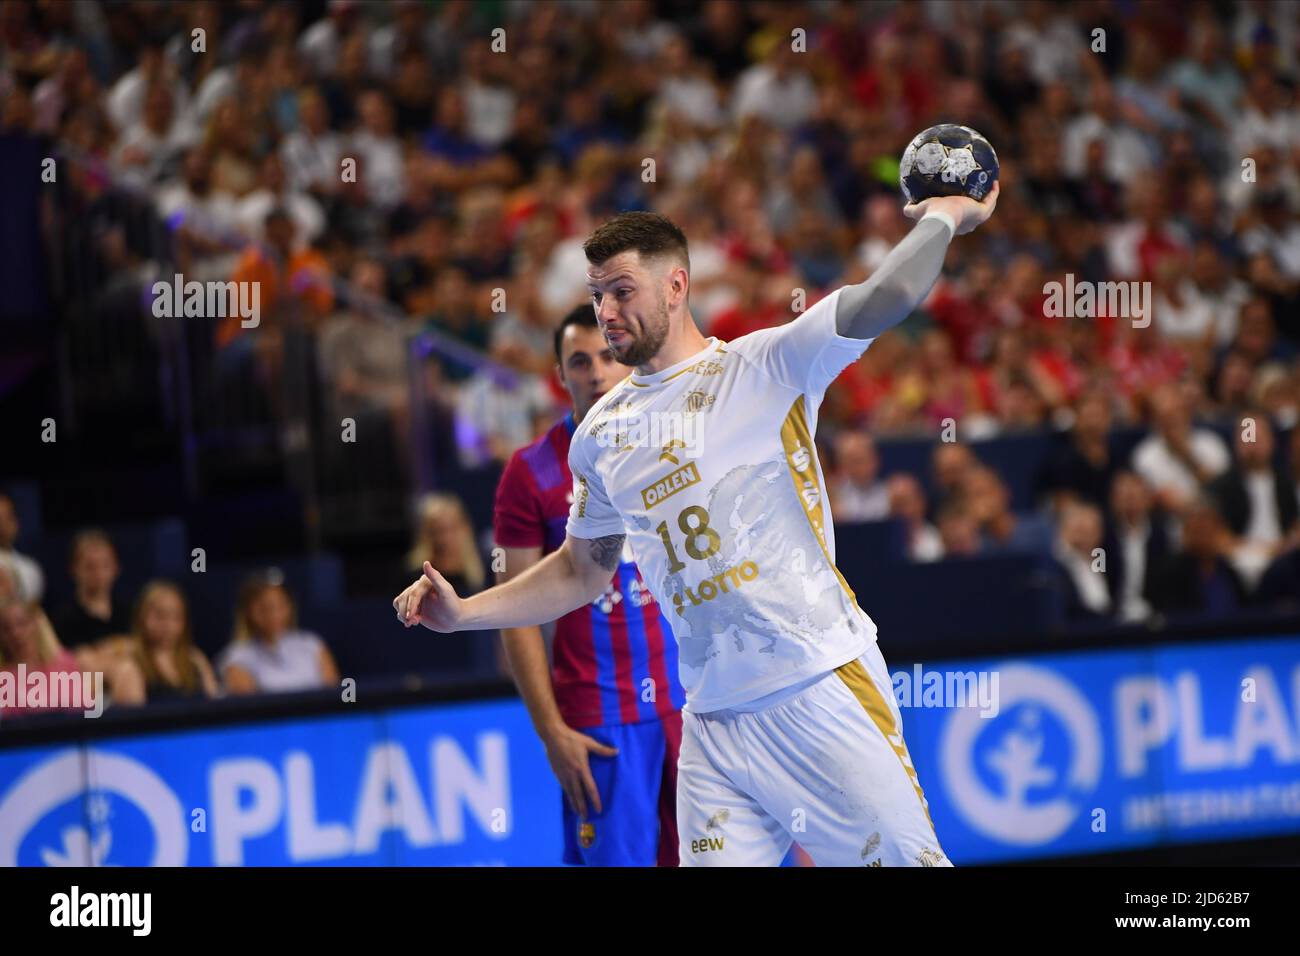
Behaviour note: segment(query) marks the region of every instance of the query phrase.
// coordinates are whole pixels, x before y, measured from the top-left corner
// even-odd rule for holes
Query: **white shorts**
[[[923,794],[901,733],[902,722],[884,660],[874,640],[860,658],[776,696],[776,703],[697,714],[683,711],[683,733],[678,772],[677,815],[681,866],[778,866],[795,841],[821,866],[951,866],[938,843]]]

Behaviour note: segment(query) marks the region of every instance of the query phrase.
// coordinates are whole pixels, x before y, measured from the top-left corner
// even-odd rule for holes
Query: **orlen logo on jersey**
[[[701,481],[696,465],[692,461],[688,463],[673,471],[652,485],[641,490],[644,505],[648,509],[689,486]]]

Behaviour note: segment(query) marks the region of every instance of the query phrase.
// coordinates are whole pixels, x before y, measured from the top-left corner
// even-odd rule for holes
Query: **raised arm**
[[[517,577],[466,599],[457,596],[451,586],[429,563],[425,562],[423,575],[392,602],[398,617],[408,627],[419,624],[444,634],[464,630],[484,630],[534,625],[553,620],[593,600],[604,590],[619,563],[625,535],[617,534],[594,539],[567,538],[560,548]]]
[[[996,205],[999,187],[996,183],[986,200],[981,203],[967,197],[937,197],[906,206],[903,213],[910,218],[922,220],[889,253],[878,268],[865,282],[844,287],[836,304],[836,327],[839,334],[849,338],[873,339],[903,321],[930,291],[939,275],[952,236],[970,232],[990,216]]]

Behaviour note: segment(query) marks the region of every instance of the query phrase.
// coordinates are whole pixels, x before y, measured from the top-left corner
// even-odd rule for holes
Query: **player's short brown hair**
[[[681,229],[664,216],[647,212],[633,211],[618,214],[597,228],[582,246],[589,263],[600,264],[622,252],[636,250],[642,259],[665,256],[670,256],[678,260],[689,271],[689,256],[687,240]]]

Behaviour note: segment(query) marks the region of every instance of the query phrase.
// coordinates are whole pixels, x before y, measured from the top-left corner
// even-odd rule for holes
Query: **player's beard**
[[[669,314],[665,296],[661,294],[656,312],[650,323],[642,325],[641,335],[633,338],[621,354],[617,348],[613,348],[615,360],[623,365],[633,367],[642,365],[654,358],[666,340],[669,328]]]

